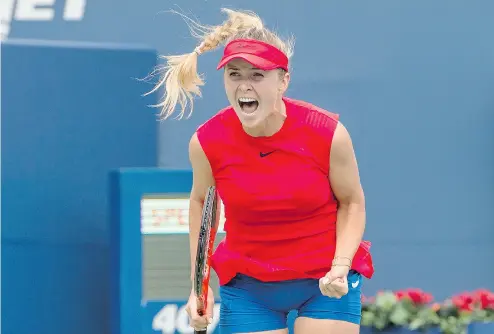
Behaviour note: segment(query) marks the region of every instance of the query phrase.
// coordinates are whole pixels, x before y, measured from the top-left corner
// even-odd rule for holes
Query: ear
[[[280,81],[279,90],[282,94],[284,94],[288,88],[288,87],[290,80],[290,73],[288,72],[286,72],[283,76]]]

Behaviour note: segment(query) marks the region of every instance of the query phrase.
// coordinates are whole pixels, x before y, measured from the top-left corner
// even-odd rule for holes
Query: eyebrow
[[[232,65],[227,65],[227,67],[226,65],[227,69],[234,70],[238,70],[240,69]],[[249,68],[252,70],[260,70],[259,68],[251,67],[253,68]]]

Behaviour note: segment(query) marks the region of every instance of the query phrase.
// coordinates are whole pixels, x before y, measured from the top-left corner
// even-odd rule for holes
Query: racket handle
[[[200,298],[198,301],[199,306],[200,305],[202,305],[197,311],[200,316],[203,316],[205,313],[205,308],[203,306],[206,304],[202,302]],[[194,334],[207,334],[207,327],[206,329],[200,330],[194,330]]]

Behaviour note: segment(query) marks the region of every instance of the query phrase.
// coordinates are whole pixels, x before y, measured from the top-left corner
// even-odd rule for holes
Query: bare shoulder
[[[194,132],[189,141],[189,155],[197,156],[198,155],[203,155],[205,156],[204,150],[203,150],[199,140],[197,132]]]
[[[193,169],[209,166],[209,163],[206,155],[198,138],[197,132],[195,132],[191,137],[190,141],[189,142],[189,158]]]
[[[363,199],[363,191],[360,182],[359,169],[350,134],[346,127],[340,122],[339,122],[334,134],[330,156],[330,173],[329,178],[334,193],[340,203],[362,201]]]
[[[341,158],[347,156],[349,154],[353,154],[353,145],[351,137],[349,132],[345,126],[340,122],[338,122],[334,134],[331,147],[331,153],[332,157]]]
[[[194,133],[191,138],[189,142],[189,158],[191,163],[193,180],[192,184],[191,195],[191,199],[202,201],[206,192],[206,191],[209,186],[215,185],[214,177],[212,171],[211,166],[197,136],[197,133]]]

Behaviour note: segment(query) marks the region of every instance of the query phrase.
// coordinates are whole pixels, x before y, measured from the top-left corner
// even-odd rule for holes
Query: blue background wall
[[[432,292],[439,299],[459,291],[481,287],[494,288],[494,46],[492,39],[494,2],[486,0],[471,2],[457,0],[352,2],[328,1],[315,8],[299,1],[274,0],[269,2],[254,0],[247,4],[283,35],[294,34],[297,39],[293,67],[293,79],[288,95],[307,100],[338,113],[353,136],[368,202],[367,239],[372,241],[377,275],[365,285],[364,292],[370,294],[382,288],[401,288],[413,285]],[[142,77],[152,69],[156,58],[151,50],[115,46],[62,48],[2,45],[2,287],[22,287],[2,291],[3,316],[25,327],[14,334],[24,334],[31,325],[18,321],[25,304],[38,310],[35,320],[45,324],[59,317],[58,329],[65,329],[74,322],[102,334],[107,282],[94,280],[94,273],[107,275],[105,253],[107,248],[105,174],[109,168],[129,166],[156,166],[188,170],[187,143],[195,128],[227,103],[222,87],[221,73],[214,70],[221,51],[200,56],[199,69],[206,74],[207,84],[191,120],[167,120],[156,129],[155,111],[146,107],[149,101],[139,96],[151,87],[128,78]],[[156,0],[125,4],[115,0],[88,0],[83,20],[69,23],[61,18],[62,1],[57,1],[54,21],[12,21],[11,42],[19,38],[137,44],[169,54],[189,52],[196,46],[181,18],[162,12],[178,6]],[[242,1],[180,1],[181,10],[211,25],[225,19],[218,10],[221,6],[246,8]],[[49,311],[48,305],[66,305],[70,299],[59,291],[77,290],[85,302],[78,316],[59,306],[59,313]],[[38,286],[30,281],[34,273],[42,278]],[[77,257],[86,267],[76,269],[73,259]],[[110,134],[119,145],[106,141],[103,134]],[[10,308],[4,306],[15,298],[21,300]],[[102,64],[103,71],[95,71],[95,64]],[[8,266],[23,263],[19,270]],[[98,151],[90,155],[89,146]],[[68,60],[78,61],[75,68]],[[20,239],[26,247],[19,248]]]
[[[150,167],[156,165],[156,145],[157,125],[155,117],[146,106],[152,99],[139,96],[149,88],[133,78],[145,76],[150,67],[155,66],[156,55],[154,50],[125,46],[110,48],[77,44],[58,46],[48,43],[19,44],[13,42],[2,45],[2,71],[2,272],[2,333],[8,334],[109,333],[110,246],[108,216],[108,170],[122,167]]]

